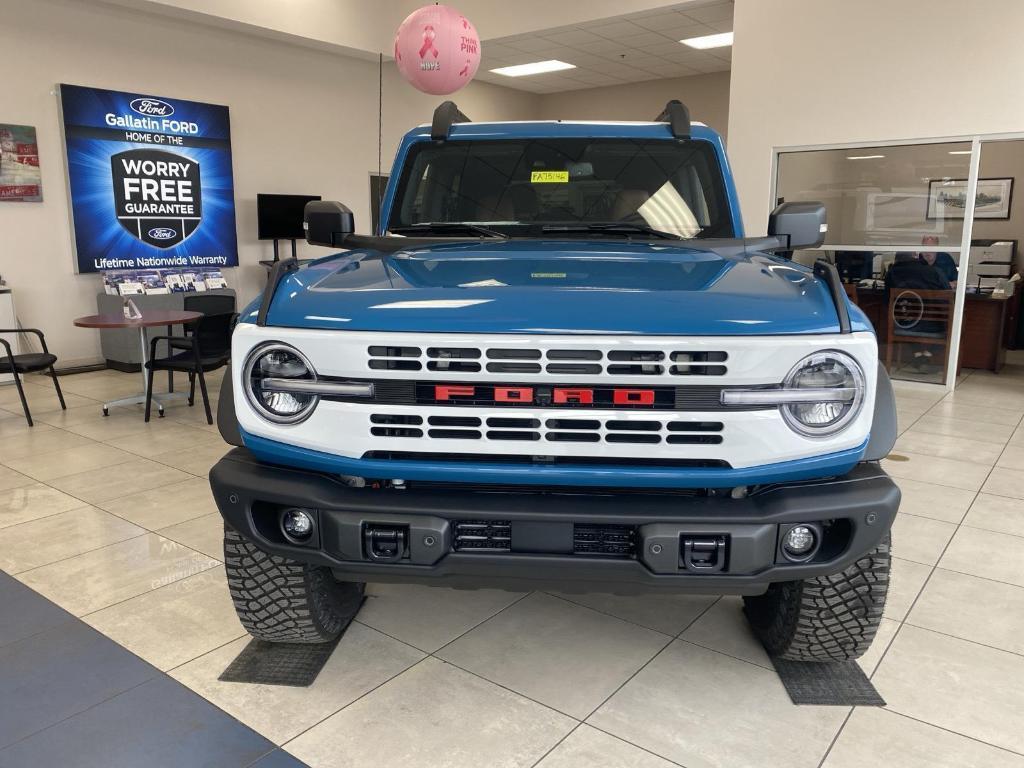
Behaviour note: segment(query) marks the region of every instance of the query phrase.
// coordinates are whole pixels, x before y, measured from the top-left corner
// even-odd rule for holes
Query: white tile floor
[[[889,704],[885,709],[794,707],[743,621],[739,599],[463,592],[403,586],[373,586],[367,603],[311,689],[221,683],[215,678],[247,642],[228,599],[220,563],[220,521],[204,478],[225,447],[197,408],[172,405],[166,418],[145,425],[138,409],[118,409],[102,419],[98,401],[133,391],[137,377],[105,371],[62,378],[70,410],[62,413],[46,380],[31,376],[27,385],[37,427],[26,427],[13,388],[0,388],[0,566],[313,766],[541,766],[735,767],[1024,766],[1024,366],[1008,366],[1000,375],[970,372],[952,397],[897,385],[902,436],[885,466],[903,488],[904,503],[894,531],[894,583],[879,636],[862,663]]]

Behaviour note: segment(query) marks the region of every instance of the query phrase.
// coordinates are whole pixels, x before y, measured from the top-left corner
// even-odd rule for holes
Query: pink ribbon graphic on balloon
[[[428,52],[436,59],[439,55],[439,51],[434,45],[436,34],[433,25],[425,25],[423,33],[423,44],[419,51],[420,58],[424,58]]]

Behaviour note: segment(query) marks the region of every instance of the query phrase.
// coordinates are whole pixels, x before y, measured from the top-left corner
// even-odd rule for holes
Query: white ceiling
[[[729,70],[731,66],[731,47],[700,51],[681,44],[680,39],[731,31],[733,20],[733,0],[707,0],[703,2],[689,2],[525,34],[482,40],[482,63],[475,79],[537,93],[548,93]],[[576,65],[575,69],[546,74],[512,78],[491,73],[492,68],[555,59]]]

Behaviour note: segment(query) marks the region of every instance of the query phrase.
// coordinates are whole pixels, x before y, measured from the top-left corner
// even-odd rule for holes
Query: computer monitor
[[[873,252],[867,251],[836,251],[835,256],[835,265],[842,279],[847,282],[855,282],[872,277],[873,267]]]
[[[323,199],[318,195],[297,195],[265,194],[259,193],[257,197],[258,238],[262,240],[274,240],[281,239],[290,240],[305,239],[305,233],[303,229],[304,209],[306,203]]]

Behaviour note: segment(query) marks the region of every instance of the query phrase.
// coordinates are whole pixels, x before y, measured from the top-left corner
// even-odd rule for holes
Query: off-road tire
[[[810,579],[772,584],[764,595],[744,598],[744,609],[750,624],[770,655],[789,660],[830,662],[852,660],[860,657],[870,646],[881,620],[890,578],[890,537],[888,533],[875,549],[866,554],[841,572]]]
[[[288,558],[266,553],[236,530],[225,524],[224,535],[225,566],[229,590],[238,616],[243,626],[253,637],[263,641],[285,643],[323,643],[335,640],[356,615],[363,600],[364,584],[360,582],[337,582],[329,568],[305,564]]]

